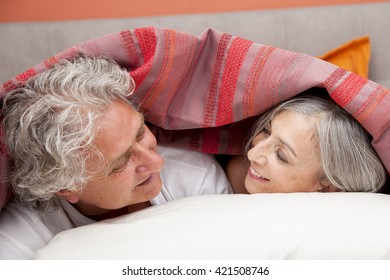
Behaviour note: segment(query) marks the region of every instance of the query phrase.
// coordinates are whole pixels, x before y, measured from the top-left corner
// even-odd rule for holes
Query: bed
[[[73,56],[79,52],[109,55],[129,70],[138,85],[136,93],[142,99],[147,121],[151,122],[160,142],[210,153],[241,153],[242,142],[230,137],[228,146],[223,135],[235,135],[247,127],[246,120],[259,114],[274,104],[291,97],[309,88],[318,86],[326,88],[334,99],[358,118],[373,137],[373,144],[388,171],[390,167],[389,145],[390,73],[390,38],[383,35],[383,30],[390,25],[390,3],[228,13],[145,18],[41,23],[9,23],[0,25],[0,33],[5,43],[1,45],[0,58],[6,67],[0,68],[0,77],[4,82],[0,89],[1,94],[21,84],[26,78],[48,67],[59,58]],[[151,208],[129,215],[66,231],[57,235],[52,242],[37,253],[36,258],[42,259],[390,259],[390,247],[388,238],[390,231],[387,215],[390,211],[390,197],[386,194],[351,194],[347,193],[309,194],[291,194],[239,195],[212,195],[187,198]],[[205,84],[215,83],[226,93],[213,93],[199,85],[200,78],[208,77]],[[231,94],[238,88],[250,93],[238,99]],[[140,63],[134,51],[135,47],[141,49],[144,60]],[[156,64],[160,57],[169,57],[169,52],[175,59]],[[197,92],[196,98],[189,96],[189,92]],[[218,62],[218,54],[222,54],[225,58]],[[243,80],[243,73],[253,78]],[[171,73],[165,69],[175,69],[175,76]],[[264,98],[258,99],[260,88]],[[3,156],[0,163],[7,166]],[[229,83],[232,79],[236,82],[233,86]],[[2,168],[2,180],[6,171]],[[206,111],[211,113],[205,118]]]

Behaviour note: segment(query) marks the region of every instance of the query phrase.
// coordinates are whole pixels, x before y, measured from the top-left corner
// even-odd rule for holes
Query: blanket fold
[[[172,30],[147,27],[109,34],[71,47],[4,83],[0,87],[1,100],[7,92],[22,85],[30,77],[45,70],[62,58],[71,58],[81,53],[97,56],[103,55],[111,57],[128,70],[137,85],[134,96],[140,103],[147,122],[151,123],[160,143],[175,145],[208,153],[238,154],[242,151],[242,136],[250,128],[251,118],[262,113],[275,104],[292,97],[312,87],[321,87],[326,89],[332,98],[359,121],[373,137],[372,143],[389,173],[390,170],[390,99],[389,90],[369,80],[324,61],[311,56],[257,43],[229,34],[210,29],[205,31],[197,37],[189,34]],[[0,139],[1,152],[0,157],[0,198],[5,197],[7,161],[2,133]]]

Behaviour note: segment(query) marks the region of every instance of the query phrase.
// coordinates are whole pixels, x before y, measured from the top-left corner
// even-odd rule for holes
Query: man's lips
[[[149,175],[146,179],[136,186],[137,187],[141,187],[148,184],[152,181],[153,181],[156,176],[157,173],[151,173],[150,176]]]
[[[250,176],[251,177],[258,181],[268,181],[270,180],[262,176],[251,166],[250,165],[248,172],[248,173]]]

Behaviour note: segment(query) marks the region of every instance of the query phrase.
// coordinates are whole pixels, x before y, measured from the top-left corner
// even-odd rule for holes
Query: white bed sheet
[[[192,260],[199,259],[378,259],[390,259],[390,196],[381,194],[359,193],[297,193],[291,194],[223,195],[210,195],[191,197],[170,202],[135,213],[98,223],[73,229],[60,233],[45,247],[36,254],[36,259],[172,259]]]

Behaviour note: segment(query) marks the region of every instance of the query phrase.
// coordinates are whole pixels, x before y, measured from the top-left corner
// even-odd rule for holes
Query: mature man
[[[215,193],[231,193],[231,188],[222,170],[213,158],[199,153],[158,146],[155,138],[144,122],[143,116],[128,99],[134,90],[134,83],[127,72],[110,59],[81,56],[69,61],[61,61],[52,68],[30,79],[23,88],[17,89],[8,93],[4,100],[3,109],[3,126],[8,150],[13,162],[12,175],[10,179],[15,192],[15,198],[0,214],[0,259],[25,259],[32,258],[37,250],[47,244],[55,234],[64,230],[129,213],[157,204],[187,196]],[[163,169],[163,158],[166,164]]]

